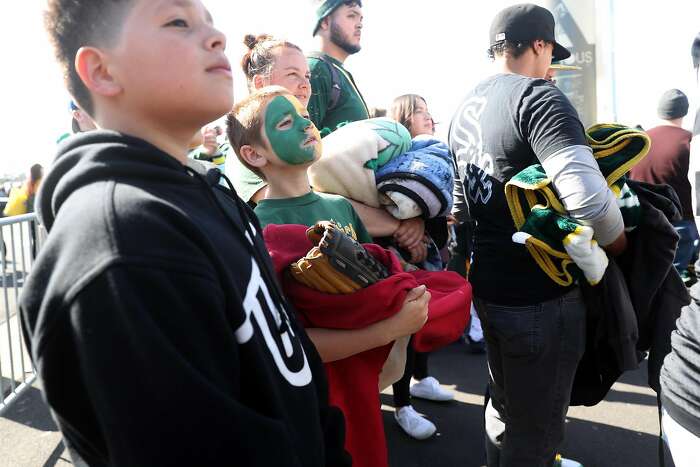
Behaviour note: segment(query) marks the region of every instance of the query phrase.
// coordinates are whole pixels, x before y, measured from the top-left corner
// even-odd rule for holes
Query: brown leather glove
[[[322,292],[332,294],[349,294],[375,283],[389,275],[387,269],[373,257],[357,242],[328,221],[322,221],[307,230],[307,236],[315,246],[302,258],[290,266],[292,277],[307,286]]]

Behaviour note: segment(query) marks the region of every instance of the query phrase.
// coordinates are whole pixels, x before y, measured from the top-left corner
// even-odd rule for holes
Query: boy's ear
[[[262,167],[266,165],[268,161],[263,155],[259,154],[257,150],[253,146],[249,145],[242,145],[239,151],[241,158],[250,165],[254,167]]]
[[[119,94],[122,90],[121,86],[110,73],[107,64],[105,55],[99,49],[92,47],[81,47],[76,54],[75,61],[75,67],[77,72],[84,84],[91,92],[102,96],[111,97]]]

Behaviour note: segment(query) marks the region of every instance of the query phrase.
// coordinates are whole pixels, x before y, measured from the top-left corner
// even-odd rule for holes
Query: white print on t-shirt
[[[254,245],[254,242],[250,235],[250,232],[252,232],[253,236],[257,236],[257,231],[252,223],[249,223],[249,226],[250,230],[245,231],[245,236],[251,245]]]
[[[461,112],[461,117],[457,121],[454,136],[455,141],[461,146],[456,152],[456,156],[460,178],[467,181],[467,194],[472,202],[485,204],[491,199],[493,187],[489,177],[493,174],[494,168],[493,157],[484,150],[480,117],[486,106],[488,100],[484,97],[473,96],[464,103]]]
[[[288,316],[284,309],[280,310],[271,298],[268,288],[261,275],[260,270],[254,258],[252,262],[251,275],[243,303],[246,319],[236,331],[236,338],[239,344],[244,344],[250,341],[255,331],[251,316],[262,334],[277,367],[284,378],[293,386],[302,387],[310,383],[312,377],[308,361],[300,342],[296,337],[291,329]],[[302,367],[295,371],[288,366],[293,362]],[[285,330],[280,332],[283,323],[286,323]],[[303,357],[303,366],[299,364]]]

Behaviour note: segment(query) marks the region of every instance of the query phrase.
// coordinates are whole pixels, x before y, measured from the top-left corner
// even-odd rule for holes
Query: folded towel
[[[506,183],[505,192],[511,214],[518,232],[512,237],[514,241],[525,244],[532,257],[548,276],[559,285],[568,286],[583,275],[590,284],[595,284],[602,278],[608,263],[605,253],[592,238],[593,230],[568,217],[567,213],[553,188],[549,179],[541,165],[537,164],[522,170]],[[625,174],[649,152],[650,140],[644,131],[615,124],[600,124],[587,129],[587,138],[599,167],[610,188],[617,197],[627,231],[631,230],[639,223],[640,213],[639,200],[626,183]]]
[[[339,128],[322,140],[323,148],[322,157],[310,167],[308,172],[311,185],[317,191],[338,194],[373,207],[380,207],[375,177],[375,170],[388,162],[393,158],[406,152],[411,146],[410,133],[399,123],[388,118],[375,118],[350,123]]]
[[[413,139],[410,150],[404,154],[393,158],[376,171],[377,188],[384,196],[379,199],[394,217],[401,219],[416,217],[416,213],[425,219],[445,216],[450,213],[453,203],[452,193],[454,181],[454,167],[452,158],[446,144],[430,136],[422,135]]]
[[[397,219],[408,219],[421,216],[427,213],[430,218],[437,216],[441,209],[443,204],[442,200],[434,194],[430,187],[416,180],[397,178],[382,181],[380,187],[380,202],[385,209]]]

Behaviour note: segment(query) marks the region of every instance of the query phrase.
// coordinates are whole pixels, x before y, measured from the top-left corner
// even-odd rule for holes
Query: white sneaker
[[[561,454],[557,454],[556,456],[554,465],[557,467],[583,467],[583,465],[576,461],[562,457]]]
[[[410,436],[419,440],[423,440],[432,436],[436,431],[436,426],[431,422],[420,415],[410,406],[405,406],[395,411],[394,416],[400,427]]]
[[[439,384],[438,380],[431,376],[428,376],[410,387],[410,395],[414,397],[436,401],[449,401],[454,399],[454,395],[452,392],[442,389]]]

